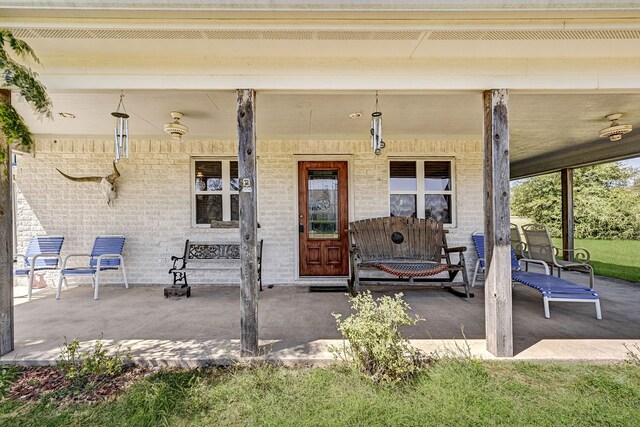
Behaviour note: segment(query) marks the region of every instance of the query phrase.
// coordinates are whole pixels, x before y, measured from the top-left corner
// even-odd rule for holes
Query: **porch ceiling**
[[[547,2],[541,6],[531,2],[409,2],[405,3],[355,2],[262,2],[250,11],[239,2],[224,2],[228,7],[180,2],[169,10],[164,2],[111,3],[91,2],[82,7],[68,7],[69,2],[32,2],[32,7],[0,4],[0,27],[7,28],[35,48],[46,67],[38,69],[48,88],[64,90],[151,89],[219,90],[249,87],[261,90],[414,90],[479,90],[495,87],[528,90],[600,90],[638,88],[637,77],[640,66],[640,5],[571,1],[561,7]],[[57,4],[59,8],[41,8],[45,4]]]
[[[569,167],[640,156],[640,93],[600,93],[590,92],[540,93],[512,92],[510,100],[512,179]],[[374,105],[374,92],[281,92],[267,91],[257,93],[257,126],[259,140],[366,140],[369,130],[369,118]],[[383,112],[385,140],[440,139],[482,139],[482,110],[481,93],[476,91],[418,93],[383,91],[380,95],[380,106]],[[162,130],[163,124],[170,121],[169,111],[184,112],[182,122],[190,128],[188,139],[237,139],[235,91],[125,91],[125,106],[131,115],[130,126],[132,138],[170,139]],[[51,91],[55,114],[54,121],[41,121],[32,115],[27,106],[14,96],[14,104],[25,117],[33,133],[41,137],[102,138],[111,136],[113,123],[110,113],[117,106],[119,91]],[[636,130],[615,143],[597,137],[598,130],[609,125],[603,116],[616,112],[624,113],[621,122],[632,124]],[[75,120],[58,116],[61,111],[75,114]],[[361,113],[362,117],[354,120],[349,118],[349,113]]]
[[[482,130],[482,89],[511,88],[512,178],[517,178],[572,166],[640,156],[640,88],[637,77],[640,66],[640,6],[635,2],[567,0],[550,2],[492,0],[412,1],[400,2],[317,0],[310,2],[259,0],[247,7],[246,2],[163,1],[111,2],[95,0],[84,2],[56,1],[2,2],[0,24],[30,43],[47,67],[38,70],[51,92],[56,112],[71,112],[78,117],[72,120],[59,117],[52,123],[27,120],[35,134],[56,137],[111,137],[111,112],[116,106],[120,89],[124,87],[133,138],[168,138],[161,129],[173,109],[184,113],[183,122],[192,129],[188,138],[236,139],[235,88],[258,89],[257,135],[261,140],[298,139],[311,140],[366,139],[375,88],[380,90],[386,140],[429,139],[480,139]],[[597,139],[597,131],[607,125],[604,115],[622,111],[624,121],[639,129],[616,144]],[[16,100],[19,110],[31,118],[30,111]],[[354,111],[363,115],[355,121],[347,117]]]

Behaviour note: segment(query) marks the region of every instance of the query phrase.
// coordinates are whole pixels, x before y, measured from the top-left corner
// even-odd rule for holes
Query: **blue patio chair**
[[[129,288],[126,273],[123,256],[122,256],[125,240],[125,236],[97,236],[90,254],[71,254],[65,257],[62,267],[56,293],[56,299],[60,298],[63,281],[66,283],[66,276],[91,276],[92,284],[94,288],[94,299],[97,300],[99,295],[99,280],[101,271],[114,270],[122,269],[125,288]],[[68,260],[73,257],[89,257],[88,265],[82,267],[68,268],[67,265]]]
[[[596,312],[596,318],[601,321],[602,317],[599,296],[595,290],[552,275],[550,273],[549,267],[544,261],[527,259],[525,258],[518,260],[512,246],[511,251],[512,281],[523,284],[537,290],[542,294],[545,314],[545,318],[550,318],[550,313],[549,302],[553,301],[568,302],[591,302],[595,304]],[[484,273],[485,266],[484,237],[482,233],[478,232],[473,232],[472,237],[478,259],[475,266],[472,282],[472,287],[474,286],[478,275]],[[520,262],[533,263],[542,265],[545,270],[545,274],[522,271]]]
[[[19,254],[15,256],[16,262],[20,257],[22,260],[22,266],[14,269],[14,277],[26,276],[28,280],[27,297],[30,301],[32,297],[32,288],[35,273],[40,271],[49,270],[57,270],[61,262],[61,258],[60,254],[64,239],[62,236],[42,236],[38,237],[33,237],[30,242],[24,255]]]

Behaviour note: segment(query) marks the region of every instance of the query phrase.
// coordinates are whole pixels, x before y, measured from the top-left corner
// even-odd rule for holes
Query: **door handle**
[[[303,224],[299,224],[299,233],[304,233],[304,226]]]

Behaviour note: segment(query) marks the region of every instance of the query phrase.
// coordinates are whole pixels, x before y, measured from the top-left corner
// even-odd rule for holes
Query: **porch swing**
[[[380,283],[385,282],[407,282],[411,284],[431,283],[440,285],[458,296],[464,296],[467,300],[473,296],[470,291],[464,256],[467,247],[448,247],[442,222],[430,218],[424,219],[409,217],[383,217],[356,221],[349,223],[349,231],[351,242],[350,256],[351,260],[351,270],[348,286],[352,295],[358,294],[361,283],[366,282]],[[362,271],[375,271],[387,273],[387,277],[377,276],[361,276]],[[452,264],[450,253],[458,253],[458,263]],[[459,271],[462,275],[462,282],[454,282]],[[452,288],[452,286],[464,286],[464,293]],[[449,273],[443,277],[432,277],[441,273]]]

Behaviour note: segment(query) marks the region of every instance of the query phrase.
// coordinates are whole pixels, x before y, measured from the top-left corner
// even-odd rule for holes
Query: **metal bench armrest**
[[[171,260],[173,263],[171,270],[177,270],[184,269],[186,265],[185,259],[184,255],[183,257],[172,256]],[[178,267],[179,261],[181,261],[181,265],[179,266]]]

